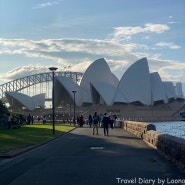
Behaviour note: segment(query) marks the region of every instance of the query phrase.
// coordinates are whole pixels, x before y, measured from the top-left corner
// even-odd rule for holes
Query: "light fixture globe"
[[[47,68],[51,71],[54,72],[59,68],[55,67],[54,67]]]

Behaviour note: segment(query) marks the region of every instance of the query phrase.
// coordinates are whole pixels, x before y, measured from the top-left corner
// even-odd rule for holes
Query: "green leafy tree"
[[[9,112],[8,111],[7,107],[3,104],[1,100],[0,101],[0,117],[2,117],[5,113]]]

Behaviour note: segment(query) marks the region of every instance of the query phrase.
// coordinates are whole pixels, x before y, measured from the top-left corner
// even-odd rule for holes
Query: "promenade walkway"
[[[118,128],[111,130],[110,128],[110,137],[103,136],[103,130],[99,130],[99,135],[92,135],[92,129],[85,127],[87,128],[76,128],[71,132],[48,143],[30,151],[13,158],[0,160],[0,185],[106,185],[129,184],[141,184],[143,185],[148,184],[152,185],[163,184],[185,184],[185,174],[180,172],[178,168],[168,161],[155,150],[150,147],[140,139],[127,132],[122,129]]]

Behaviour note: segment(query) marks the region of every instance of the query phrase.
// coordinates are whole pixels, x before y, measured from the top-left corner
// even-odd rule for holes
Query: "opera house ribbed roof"
[[[126,98],[127,102],[123,102],[122,99],[117,99],[113,100],[113,102],[128,103],[139,102],[142,104],[147,105],[151,105],[152,100],[151,97],[151,83],[149,70],[148,63],[146,58],[142,58],[144,59],[139,60],[130,66],[127,70],[123,75],[118,86],[118,89],[125,98]]]
[[[76,105],[80,106],[86,103],[92,104],[101,104],[110,106],[116,104],[126,104],[133,103],[148,106],[152,106],[157,103],[167,103],[171,100],[176,99],[175,88],[172,82],[162,82],[160,75],[156,72],[150,74],[147,58],[143,58],[137,61],[128,68],[119,81],[116,77],[111,71],[105,59],[101,58],[92,63],[87,69],[84,74],[82,79],[80,85],[78,85],[70,79],[68,79],[65,77],[57,77],[57,86],[59,86],[57,93],[56,91],[57,102],[71,99],[74,100],[72,90],[76,90]]]
[[[147,106],[152,106],[158,103],[163,104],[167,103],[177,98],[175,87],[172,82],[162,82],[160,75],[156,72],[150,73],[147,58],[143,58],[137,61],[130,66],[123,75],[120,80],[112,73],[107,63],[104,58],[100,58],[92,63],[85,72],[83,76],[80,84],[78,84],[71,79],[67,77],[63,76],[55,76],[55,106],[62,106],[74,102],[74,97],[76,106],[82,106],[85,104],[99,104],[111,106],[117,104],[128,104],[132,103]],[[9,100],[11,95],[13,97],[18,101],[22,103],[25,107],[33,109],[35,105],[33,96],[31,100],[23,95],[20,99],[20,92],[19,95],[15,95],[15,93],[6,93]],[[76,91],[75,98],[72,91]],[[43,105],[43,100],[39,103]],[[38,98],[36,102],[39,102]]]
[[[45,93],[39,94],[31,97],[25,94],[16,92],[6,92],[5,94],[7,99],[8,99],[9,104],[13,107],[12,108],[18,109],[24,107],[26,109],[30,110],[34,110],[35,107],[44,107],[45,101]]]

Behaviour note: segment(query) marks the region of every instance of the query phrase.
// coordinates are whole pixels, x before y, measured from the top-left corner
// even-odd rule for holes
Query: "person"
[[[7,121],[8,125],[8,129],[12,128],[11,127],[11,118],[10,113],[7,113],[8,123]]]
[[[18,117],[19,123],[21,126],[24,124],[24,116],[21,114],[19,114],[19,119]]]
[[[81,117],[77,116],[77,124],[80,125],[80,118]],[[73,117],[73,122],[75,122],[74,118]]]
[[[37,118],[38,122],[40,122],[40,117],[38,115]]]
[[[116,127],[116,123],[117,117],[118,116],[114,115],[114,122],[113,123],[115,129]]]
[[[114,117],[111,113],[109,119],[110,117],[110,125],[111,129],[113,129]]]
[[[89,127],[91,128],[92,126],[93,119],[91,113],[88,118]]]
[[[108,113],[105,113],[102,121],[103,123],[104,132],[104,136],[109,136],[109,125],[110,119],[108,115],[106,114]]]
[[[11,121],[12,125],[16,125],[17,123],[17,119],[15,115],[12,115],[11,117]]]
[[[31,122],[33,125],[34,121],[34,116],[32,114],[31,118]]]
[[[97,136],[98,134],[98,129],[99,119],[99,115],[98,117],[97,112],[95,112],[93,118],[93,136],[95,133],[95,129],[96,131]]]
[[[84,121],[84,119],[82,115],[81,115],[79,119],[79,126],[82,127],[83,127]]]
[[[27,118],[27,124],[30,124],[31,122],[31,115],[29,114]]]
[[[3,124],[4,128],[6,128],[7,130],[8,126],[8,113],[6,113],[5,115],[4,113],[3,120]]]
[[[46,124],[46,116],[43,116],[43,124]]]
[[[102,123],[103,118],[103,114],[100,114],[99,117],[100,128],[103,128],[103,121]]]

